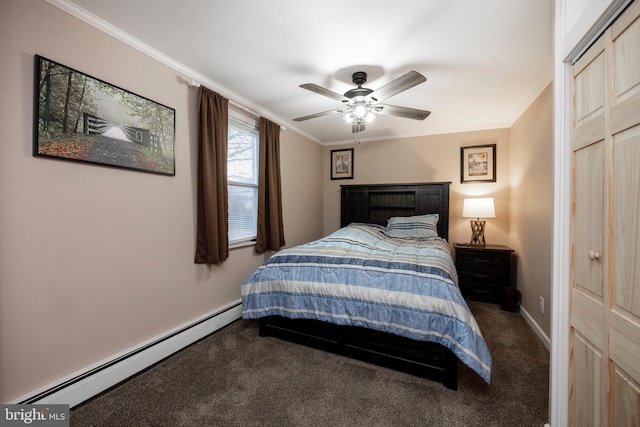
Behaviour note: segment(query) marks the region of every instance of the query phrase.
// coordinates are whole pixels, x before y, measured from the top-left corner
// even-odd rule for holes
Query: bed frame
[[[439,344],[414,340],[382,332],[359,327],[338,325],[314,320],[300,319],[292,319],[276,316],[271,316],[260,319],[260,336],[273,336],[328,351],[402,371],[443,383],[449,389],[457,390],[458,376],[458,359],[450,350]],[[395,216],[408,216],[432,213],[439,213],[438,232],[441,237],[448,238],[449,202],[449,182],[432,183],[356,185],[341,185],[341,226],[343,227],[353,222],[370,223],[386,225],[388,218]]]

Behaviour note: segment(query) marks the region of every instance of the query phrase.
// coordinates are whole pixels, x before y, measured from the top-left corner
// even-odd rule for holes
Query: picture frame
[[[353,171],[353,159],[354,152],[353,147],[349,149],[335,150],[331,150],[330,162],[331,180],[346,179],[353,179],[354,176]]]
[[[486,145],[479,145],[475,146],[461,147],[461,183],[488,182],[496,182],[496,144],[490,144]]]
[[[171,108],[36,54],[34,60],[34,99],[33,156],[95,164],[171,176],[175,176],[175,110]]]

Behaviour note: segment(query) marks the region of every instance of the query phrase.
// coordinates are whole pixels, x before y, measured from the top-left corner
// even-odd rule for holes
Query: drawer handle
[[[474,261],[482,263],[487,263],[491,262],[491,259],[483,259],[475,258]]]
[[[481,274],[477,273],[473,275],[476,277],[483,278],[487,278],[492,277],[488,274]]]
[[[489,294],[490,292],[490,290],[484,290],[478,289],[474,289],[474,290],[476,293]]]

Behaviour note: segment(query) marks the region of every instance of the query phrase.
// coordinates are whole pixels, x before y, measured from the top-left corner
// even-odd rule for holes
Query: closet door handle
[[[600,253],[592,250],[590,250],[588,254],[589,259],[592,260],[599,260],[600,258]]]

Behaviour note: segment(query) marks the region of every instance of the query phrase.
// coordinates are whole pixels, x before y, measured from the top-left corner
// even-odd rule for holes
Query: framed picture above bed
[[[461,183],[484,182],[496,182],[496,144],[484,145],[461,147]]]
[[[331,150],[330,166],[331,170],[331,180],[344,179],[353,179],[353,148],[349,149]]]

